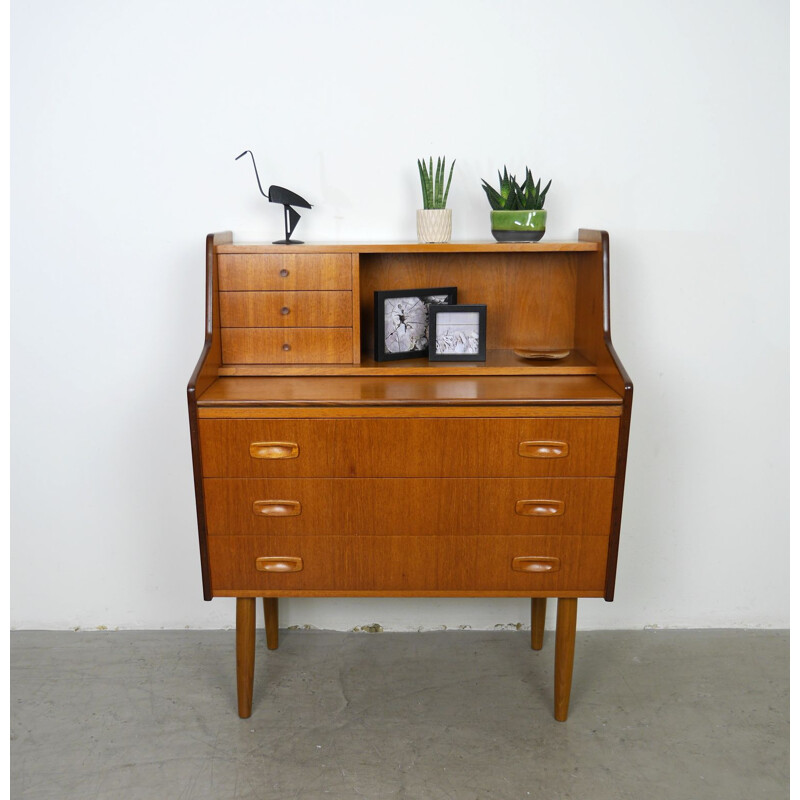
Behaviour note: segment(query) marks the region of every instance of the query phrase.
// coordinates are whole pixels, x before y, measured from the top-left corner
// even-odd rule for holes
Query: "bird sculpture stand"
[[[250,153],[257,180],[259,192],[271,202],[281,204],[284,208],[285,239],[272,242],[276,244],[303,244],[301,240],[294,240],[290,238],[301,216],[292,206],[297,206],[309,209],[313,207],[303,198],[297,194],[280,186],[272,185],[268,188],[268,193],[264,193],[260,181],[254,156],[251,150],[246,150],[234,159],[236,160]]]

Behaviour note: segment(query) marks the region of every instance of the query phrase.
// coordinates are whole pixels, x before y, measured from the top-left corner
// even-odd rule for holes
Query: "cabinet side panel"
[[[581,241],[596,241],[602,245],[599,251],[575,255],[578,264],[577,275],[575,321],[575,346],[591,361],[597,366],[597,375],[622,397],[630,381],[615,352],[611,341],[609,239],[606,231],[594,231],[581,229],[580,236]]]
[[[611,338],[610,307],[610,247],[608,234],[604,231],[581,229],[578,240],[599,243],[601,248],[595,253],[580,254],[576,298],[576,345],[585,355],[596,363],[598,377],[623,397],[623,405],[617,447],[617,461],[605,591],[604,597],[608,601],[613,600],[614,595],[624,490],[633,389],[633,385],[615,351]]]
[[[207,540],[202,459],[197,410],[197,398],[216,380],[221,360],[221,342],[219,326],[218,269],[216,246],[232,242],[232,232],[225,232],[214,234],[209,234],[206,240],[206,296],[205,339],[202,353],[187,386],[187,394],[191,445],[198,525],[199,544],[204,598],[209,601],[212,597]]]
[[[614,599],[615,584],[618,554],[627,459],[628,443],[631,414],[633,390],[631,383],[626,388],[623,400],[623,411],[620,421],[617,455],[617,462],[612,511],[612,518],[610,531],[606,581],[604,598],[609,602]]]
[[[360,276],[359,253],[353,253],[351,262],[352,276],[352,294],[351,298],[352,306],[352,314],[353,336],[352,342],[353,356],[353,364],[359,364],[361,360],[361,328],[360,305]]]

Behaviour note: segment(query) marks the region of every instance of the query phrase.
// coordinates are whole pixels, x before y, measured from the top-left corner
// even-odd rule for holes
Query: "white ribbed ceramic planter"
[[[417,209],[417,224],[418,242],[423,243],[442,243],[450,241],[452,229],[452,209]]]

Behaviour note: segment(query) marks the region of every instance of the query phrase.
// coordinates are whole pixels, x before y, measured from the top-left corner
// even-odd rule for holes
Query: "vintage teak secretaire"
[[[255,600],[263,597],[268,648],[278,644],[278,600],[282,597],[531,597],[531,647],[542,648],[546,598],[558,598],[555,653],[555,718],[568,717],[578,597],[613,599],[615,582],[632,392],[631,383],[611,344],[609,313],[609,244],[606,232],[582,229],[574,242],[507,243],[272,245],[234,244],[230,232],[207,236],[205,345],[188,387],[189,409],[204,597],[236,597],[237,686],[240,717],[251,713],[255,644]],[[375,360],[374,323],[375,291],[457,286],[458,303],[486,305],[486,357],[484,361]],[[561,358],[528,358],[516,353],[532,350]]]

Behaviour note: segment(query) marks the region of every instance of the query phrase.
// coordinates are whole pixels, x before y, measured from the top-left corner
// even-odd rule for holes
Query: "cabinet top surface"
[[[238,254],[329,253],[333,252],[354,253],[436,253],[490,252],[519,252],[526,253],[549,252],[597,252],[601,246],[598,242],[578,241],[554,241],[531,243],[501,243],[492,241],[474,242],[451,242],[441,244],[420,244],[415,242],[397,243],[320,243],[293,245],[281,245],[258,243],[231,243],[216,245],[216,251],[221,254]]]

